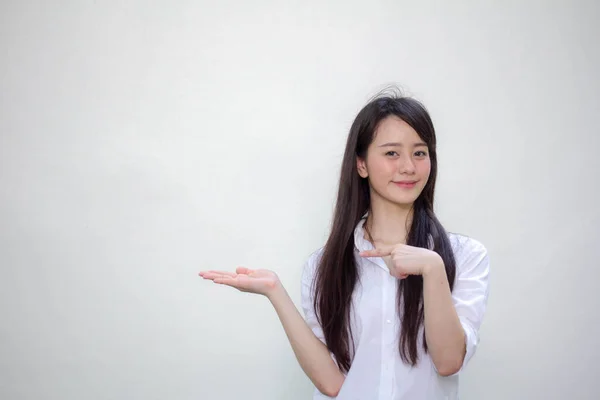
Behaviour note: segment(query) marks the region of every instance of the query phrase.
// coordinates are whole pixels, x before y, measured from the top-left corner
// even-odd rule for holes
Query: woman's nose
[[[399,163],[400,163],[399,168],[399,172],[402,173],[406,173],[413,174],[415,171],[415,166],[414,162],[410,156],[404,156],[406,157],[401,157]]]

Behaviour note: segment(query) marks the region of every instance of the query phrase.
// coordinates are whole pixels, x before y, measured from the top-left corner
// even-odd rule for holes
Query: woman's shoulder
[[[324,247],[320,247],[312,252],[307,258],[304,264],[303,271],[303,279],[308,279],[313,277],[318,266],[324,250]]]
[[[487,265],[488,253],[487,249],[483,243],[476,239],[462,234],[449,232],[448,237],[451,244],[456,262],[457,268],[462,269],[469,269],[475,266],[474,264],[479,264],[484,261]]]
[[[301,296],[303,304],[307,307],[312,303],[312,297],[314,294],[314,285],[317,268],[319,264],[324,248],[322,247],[312,252],[305,261],[304,264],[301,276]]]
[[[320,260],[322,256],[324,250],[324,246],[313,251],[308,257],[306,263],[309,264],[317,264]]]
[[[485,251],[485,247],[482,242],[476,239],[460,233],[448,232],[448,237],[454,251],[470,251],[474,250]]]

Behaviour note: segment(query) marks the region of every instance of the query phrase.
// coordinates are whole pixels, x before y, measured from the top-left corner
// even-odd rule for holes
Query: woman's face
[[[427,182],[430,174],[431,164],[428,147],[411,126],[396,116],[390,116],[381,121],[375,133],[373,142],[369,145],[365,159],[357,158],[357,166],[360,177],[368,178],[372,196],[377,196],[386,201],[405,206],[412,205],[421,193]]]

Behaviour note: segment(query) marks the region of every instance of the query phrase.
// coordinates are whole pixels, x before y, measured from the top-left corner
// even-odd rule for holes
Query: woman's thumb
[[[237,268],[236,269],[236,273],[239,274],[244,274],[246,275],[252,273],[253,271],[245,267],[239,267]]]

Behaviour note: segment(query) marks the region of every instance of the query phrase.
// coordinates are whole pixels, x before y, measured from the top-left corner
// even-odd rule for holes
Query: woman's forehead
[[[387,117],[380,123],[375,132],[373,143],[378,146],[394,144],[398,146],[411,146],[419,143],[423,143],[423,141],[417,133],[408,123],[397,117]]]

